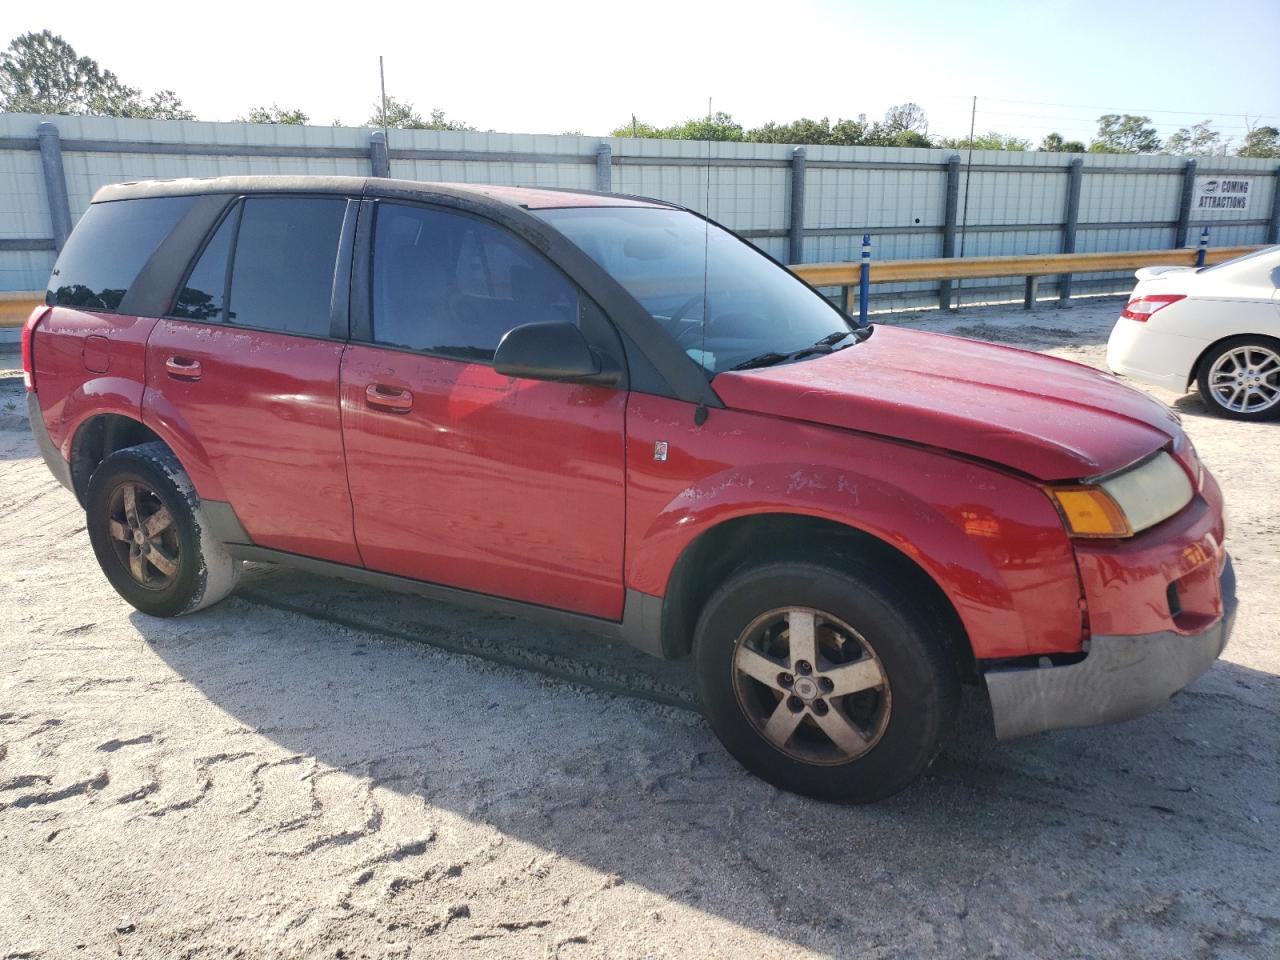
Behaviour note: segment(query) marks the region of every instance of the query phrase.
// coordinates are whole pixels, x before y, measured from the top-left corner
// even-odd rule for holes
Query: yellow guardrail
[[[1195,248],[1101,253],[1088,253],[873,261],[870,267],[870,283],[1002,277],[1028,277],[1060,274],[1117,271],[1157,265],[1194,265],[1197,253]],[[859,282],[859,262],[793,265],[790,269],[815,287],[856,287]],[[1205,263],[1214,264],[1260,249],[1256,246],[1214,247],[1207,251]]]
[[[1185,249],[1119,252],[899,260],[877,261],[870,264],[871,283],[1007,277],[1035,277],[1048,275],[1133,270],[1146,266],[1195,264],[1197,251],[1194,247]],[[859,264],[842,262],[794,265],[789,269],[815,287],[856,287],[859,282]],[[44,299],[44,291],[29,292],[0,292],[0,328],[21,326],[33,308]],[[1257,246],[1213,247],[1206,252],[1206,263],[1214,264],[1261,249]]]
[[[43,303],[45,295],[44,291],[32,292],[0,292],[0,328],[22,326],[33,308],[39,303]]]

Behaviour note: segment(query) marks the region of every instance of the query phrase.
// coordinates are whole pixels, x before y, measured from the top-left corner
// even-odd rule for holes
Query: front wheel
[[[1267,337],[1250,335],[1229,338],[1213,348],[1201,361],[1197,377],[1199,392],[1210,411],[1226,418],[1258,421],[1280,417],[1280,341]]]
[[[152,442],[114,452],[97,467],[89,482],[86,504],[86,526],[94,552],[106,577],[121,596],[138,610],[155,616],[172,617],[204,608],[226,596],[236,584],[241,566],[212,535],[192,483],[174,454],[161,442]]]
[[[949,650],[953,639],[929,606],[897,578],[851,563],[847,569],[803,562],[775,562],[738,573],[717,590],[702,613],[695,637],[695,655],[701,701],[708,720],[725,747],[750,771],[781,788],[825,800],[864,803],[886,798],[911,782],[931,763],[959,700],[959,681]]]

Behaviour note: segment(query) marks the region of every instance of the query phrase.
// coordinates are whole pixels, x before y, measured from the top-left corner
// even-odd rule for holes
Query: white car
[[[1214,266],[1202,268],[1168,266],[1146,267],[1136,271],[1138,282],[1108,342],[1107,363],[1115,373],[1183,394],[1195,383],[1208,410],[1222,416],[1245,420],[1264,420],[1280,416],[1280,246],[1272,246]]]

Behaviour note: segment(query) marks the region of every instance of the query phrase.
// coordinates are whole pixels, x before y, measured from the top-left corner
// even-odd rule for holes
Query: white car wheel
[[[1280,414],[1280,342],[1263,337],[1235,337],[1223,342],[1202,359],[1198,380],[1200,392],[1207,406],[1214,412],[1230,418],[1254,420],[1270,419]]]

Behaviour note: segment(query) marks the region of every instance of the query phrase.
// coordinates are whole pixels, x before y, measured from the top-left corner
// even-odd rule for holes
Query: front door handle
[[[199,361],[179,356],[170,356],[165,363],[166,371],[171,378],[192,381],[199,380],[202,374],[202,369]]]
[[[382,384],[369,384],[366,389],[365,395],[367,405],[376,408],[398,413],[407,413],[412,409],[413,401],[413,395],[409,390]]]

